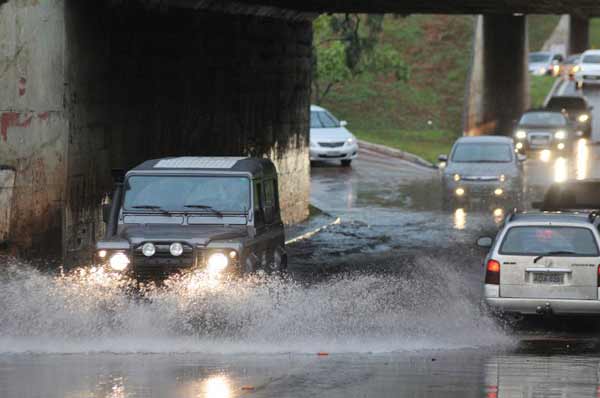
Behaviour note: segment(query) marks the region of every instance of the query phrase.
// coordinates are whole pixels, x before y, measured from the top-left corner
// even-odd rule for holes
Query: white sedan
[[[578,69],[575,74],[576,83],[578,88],[583,88],[583,84],[596,84],[600,83],[600,50],[588,50],[582,54]]]
[[[343,166],[350,166],[352,160],[356,158],[358,154],[358,146],[356,137],[344,127],[348,124],[344,121],[339,121],[325,109],[311,104],[310,147],[310,161],[327,160],[340,160]]]

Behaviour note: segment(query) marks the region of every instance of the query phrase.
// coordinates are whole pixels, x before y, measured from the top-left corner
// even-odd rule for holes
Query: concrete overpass
[[[273,157],[281,175],[281,197],[286,221],[294,222],[307,216],[309,182],[308,129],[310,94],[312,19],[320,12],[484,13],[484,73],[480,90],[486,123],[491,122],[501,133],[508,120],[526,106],[526,18],[512,13],[572,13],[581,19],[600,14],[600,5],[594,1],[464,0],[408,0],[236,0],[111,0],[99,1],[63,0],[0,0],[0,169],[13,172],[14,193],[0,205],[10,215],[0,222],[0,240],[7,238],[21,255],[57,254],[73,262],[85,255],[101,231],[99,204],[111,187],[110,168],[128,168],[147,158],[183,154],[257,155]]]

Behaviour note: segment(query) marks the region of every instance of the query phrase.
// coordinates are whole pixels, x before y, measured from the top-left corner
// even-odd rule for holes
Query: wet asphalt
[[[349,169],[334,163],[313,164],[311,202],[318,210],[304,227],[308,229],[341,218],[341,223],[290,246],[290,279],[237,282],[197,296],[196,282],[184,281],[171,292],[160,292],[147,301],[132,302],[94,278],[55,279],[29,270],[0,281],[0,303],[5,307],[0,317],[0,397],[398,397],[600,397],[600,328],[596,320],[558,319],[531,320],[516,327],[493,320],[480,306],[483,252],[473,244],[478,236],[495,234],[500,222],[514,204],[485,203],[442,210],[438,170],[364,150]],[[521,208],[529,208],[551,182],[563,179],[599,177],[599,147],[591,143],[576,144],[571,159],[529,159],[524,163],[525,183]],[[600,140],[600,90],[586,90],[585,94],[595,108],[593,141]],[[561,92],[568,93],[575,88],[568,82]]]

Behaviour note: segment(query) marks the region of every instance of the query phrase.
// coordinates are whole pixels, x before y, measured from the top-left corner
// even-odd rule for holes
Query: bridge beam
[[[487,134],[512,135],[514,121],[529,105],[529,85],[527,69],[527,54],[528,50],[527,31],[527,21],[525,16],[501,15],[486,15],[479,17],[477,21],[470,80],[465,103],[465,122],[464,131],[466,135],[483,135]]]
[[[576,15],[570,15],[569,27],[569,31],[568,54],[576,54],[581,53],[589,48],[589,18]]]

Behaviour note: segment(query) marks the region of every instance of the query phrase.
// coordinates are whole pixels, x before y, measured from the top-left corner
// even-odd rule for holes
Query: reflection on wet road
[[[599,396],[600,362],[599,325],[568,321],[568,326],[540,324],[516,330],[497,323],[480,307],[483,252],[473,245],[477,236],[494,234],[510,208],[491,203],[443,210],[438,171],[364,150],[351,169],[323,163],[312,168],[312,203],[328,214],[341,217],[343,222],[289,248],[291,278],[259,277],[206,285],[196,274],[172,282],[166,290],[151,290],[144,299],[132,298],[98,271],[64,276],[51,276],[21,267],[4,267],[0,282],[0,397],[314,397],[378,397],[395,396],[484,397]],[[539,154],[524,162],[523,208],[540,199],[546,187],[554,181],[599,177],[598,146],[578,140],[570,157],[555,158],[550,154]],[[600,112],[600,94],[592,93],[595,108]]]

